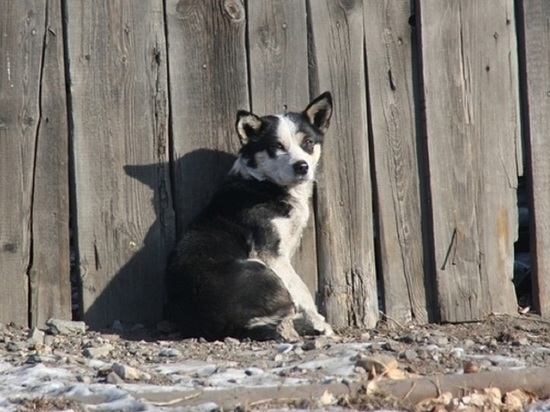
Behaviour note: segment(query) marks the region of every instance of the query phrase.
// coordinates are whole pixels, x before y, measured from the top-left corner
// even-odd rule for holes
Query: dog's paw
[[[330,336],[334,335],[333,329],[317,311],[306,310],[301,312],[294,320],[294,324],[296,328],[301,335],[321,335]]]

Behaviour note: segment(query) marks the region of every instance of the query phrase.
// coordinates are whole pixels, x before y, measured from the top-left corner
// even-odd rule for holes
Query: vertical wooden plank
[[[258,115],[282,113],[286,110],[297,111],[304,109],[309,101],[306,9],[304,0],[257,0],[248,3],[248,19],[249,25],[248,34],[251,94],[251,110]],[[300,247],[293,259],[295,269],[305,282],[311,292],[315,296],[317,285],[317,263],[314,220],[312,216],[304,232]]]
[[[521,22],[525,40],[524,49],[524,58],[526,74],[526,86],[528,130],[528,143],[529,173],[531,185],[530,191],[532,198],[532,215],[534,229],[531,253],[535,269],[534,288],[536,306],[542,316],[550,317],[550,235],[550,140],[547,133],[550,128],[550,24],[550,2],[543,0],[532,0],[518,3],[524,17]]]
[[[0,105],[1,109],[0,118],[0,281],[2,285],[0,289],[0,321],[5,322],[13,321],[21,325],[28,324],[28,270],[31,263],[33,194],[35,186],[35,170],[37,137],[40,119],[40,83],[45,23],[45,1],[15,1],[3,0],[0,4],[2,11],[0,18]]]
[[[517,186],[516,148],[519,137],[517,53],[513,1],[492,0],[476,1],[429,0],[417,3],[420,14],[427,142],[430,170],[430,186],[432,198],[434,250],[441,321],[469,321],[484,318],[489,312],[514,313],[517,308],[512,278],[513,262],[513,244],[517,234],[516,190]]]
[[[167,73],[162,0],[139,2],[130,0],[101,2],[67,1],[67,31],[74,139],[75,209],[80,270],[82,283],[84,320],[95,328],[109,326],[115,320],[128,323],[149,323],[161,318],[163,302],[163,274],[167,253],[173,245],[173,218],[168,171],[168,142]]]
[[[324,299],[328,320],[335,326],[373,327],[378,319],[378,305],[373,246],[371,183],[369,160],[364,55],[363,2],[353,0],[342,2],[316,0],[308,2],[311,19],[311,82],[313,95],[325,90],[333,91],[335,110],[329,131],[325,140],[322,172],[319,178],[316,221],[319,257],[319,288]]]
[[[391,319],[401,323],[413,320],[419,323],[428,323],[428,302],[424,277],[422,216],[420,180],[425,171],[419,166],[414,97],[412,45],[413,41],[409,19],[411,15],[411,5],[409,1],[393,0],[365,2],[364,9],[366,49],[368,71],[373,155],[377,193],[377,216],[379,224],[378,236],[380,248],[380,266],[384,288],[384,306],[386,315]]]
[[[40,30],[44,48],[41,70],[39,103],[40,117],[37,134],[34,193],[32,215],[32,261],[29,273],[30,283],[30,326],[44,327],[49,318],[71,319],[70,248],[69,244],[68,135],[62,18],[60,2],[45,2],[45,21]]]
[[[240,146],[235,130],[236,110],[249,108],[245,36],[246,23],[244,4],[239,0],[166,0],[170,73],[170,87],[173,139],[173,170],[178,233],[195,217],[208,201],[232,165]]]

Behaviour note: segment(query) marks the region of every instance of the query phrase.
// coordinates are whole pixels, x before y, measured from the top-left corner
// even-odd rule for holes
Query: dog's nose
[[[307,162],[302,160],[295,163],[294,163],[293,167],[296,173],[300,175],[304,175],[308,173],[309,167]]]

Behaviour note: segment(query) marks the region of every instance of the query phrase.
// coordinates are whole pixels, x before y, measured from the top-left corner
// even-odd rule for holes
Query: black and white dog
[[[238,111],[236,127],[242,146],[238,156],[221,189],[214,196],[204,211],[190,224],[169,259],[166,276],[168,303],[166,309],[167,318],[179,326],[185,337],[202,337],[211,340],[227,337],[262,339],[289,337],[278,333],[282,324],[300,325],[300,333],[333,334],[332,328],[318,312],[310,292],[291,265],[291,258],[300,243],[301,235],[309,217],[309,200],[312,194],[315,170],[320,158],[323,138],[328,128],[332,112],[332,98],[330,92],[325,92],[311,102],[303,112],[272,116],[259,117],[247,111]]]

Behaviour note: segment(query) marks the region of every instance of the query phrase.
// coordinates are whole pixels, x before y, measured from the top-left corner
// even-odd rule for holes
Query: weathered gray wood
[[[307,46],[307,26],[305,2],[301,0],[259,0],[248,3],[248,26],[251,96],[251,110],[259,115],[282,113],[286,110],[297,111],[304,109],[309,101]],[[293,259],[294,267],[314,296],[317,288],[317,263],[314,220],[312,215],[303,235],[301,244]]]
[[[30,288],[30,320],[31,326],[45,327],[45,322],[50,318],[71,319],[70,253],[69,246],[69,185],[68,134],[62,23],[61,6],[60,2],[42,2],[46,18],[37,29],[37,34],[43,41],[43,59],[41,63],[41,70],[39,104],[40,114],[37,132],[34,187],[32,213],[32,258],[29,272]]]
[[[168,119],[166,51],[164,33],[163,4],[161,0],[142,2],[124,0],[116,2],[85,2],[67,1],[67,30],[73,124],[74,128],[75,213],[83,303],[84,320],[94,328],[108,326],[114,321],[149,323],[161,318],[163,299],[163,274],[167,254],[173,243],[173,218],[168,171]]]
[[[513,313],[517,308],[512,278],[513,260],[513,243],[517,235],[516,189],[517,185],[516,149],[519,138],[517,52],[513,0],[467,0],[458,2],[450,0],[429,0],[418,2],[422,37],[422,52],[426,123],[432,202],[435,265],[441,321],[453,322],[481,319],[490,312]]]
[[[373,247],[371,184],[369,160],[364,54],[363,14],[362,1],[335,2],[331,0],[320,1],[316,0],[309,2],[311,21],[312,58],[310,76],[313,96],[325,90],[332,90],[335,109],[328,134],[325,140],[322,173],[318,180],[318,199],[316,219],[319,272],[319,288],[323,297],[329,321],[336,326],[373,327],[378,319],[378,302]]]
[[[528,108],[529,132],[528,157],[530,161],[530,175],[532,199],[532,213],[534,233],[531,252],[535,267],[534,288],[534,298],[537,308],[543,317],[550,317],[550,189],[550,139],[548,135],[550,128],[550,27],[548,23],[550,19],[550,2],[543,0],[531,0],[527,2],[520,2],[524,15],[523,27],[525,39],[526,86]]]
[[[249,108],[245,40],[245,10],[241,0],[168,0],[166,4],[170,74],[170,86],[173,138],[173,170],[178,234],[206,204],[231,166],[240,146],[235,130],[236,110]]]
[[[45,1],[15,1],[3,0],[0,4],[2,11],[0,18],[0,62],[2,69],[0,80],[0,280],[0,322],[12,321],[25,326],[28,322],[28,270],[31,263],[33,194],[35,182],[35,171],[37,136],[40,117],[40,82],[45,24]]]
[[[391,319],[401,323],[413,320],[420,323],[428,323],[428,307],[423,253],[424,239],[422,226],[420,180],[424,172],[417,155],[419,141],[417,143],[414,93],[411,27],[408,21],[411,14],[410,2],[398,0],[364,2],[365,39],[368,71],[373,155],[377,193],[377,207],[379,256],[381,277],[383,281],[385,314]]]

